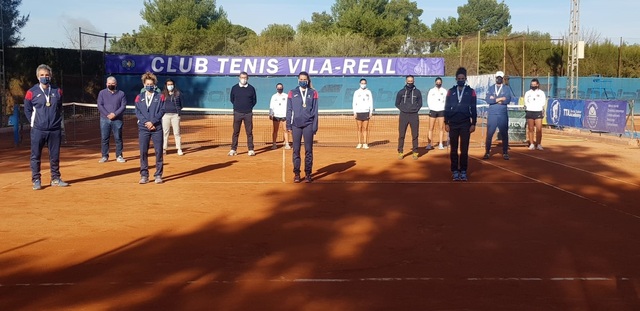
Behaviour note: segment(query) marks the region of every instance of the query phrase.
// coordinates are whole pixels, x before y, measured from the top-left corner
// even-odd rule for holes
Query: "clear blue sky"
[[[131,32],[144,23],[140,16],[140,12],[143,7],[143,0],[112,0],[108,1],[64,0],[49,2],[38,0],[23,0],[19,9],[22,14],[30,14],[30,20],[20,33],[25,39],[21,45],[28,46],[63,47],[73,48],[78,36],[78,28],[98,33],[119,36],[123,33]],[[216,4],[223,7],[232,23],[244,25],[259,33],[269,24],[291,24],[295,28],[302,19],[309,20],[313,12],[330,11],[333,0],[314,0],[310,1],[288,0],[217,0]],[[633,23],[640,9],[640,1],[630,0],[609,0],[605,2],[594,0],[582,0],[580,21],[582,30],[590,34],[598,34],[601,39],[608,38],[617,43],[622,36],[628,43],[640,43],[640,35]],[[510,9],[512,19],[513,31],[538,31],[550,33],[552,37],[559,38],[568,33],[569,27],[571,0],[504,0]],[[446,18],[450,16],[457,17],[457,7],[467,3],[467,0],[417,0],[418,7],[424,10],[421,20],[429,26],[437,18]],[[85,43],[93,44],[95,48],[102,48],[100,41],[89,42],[87,38]]]

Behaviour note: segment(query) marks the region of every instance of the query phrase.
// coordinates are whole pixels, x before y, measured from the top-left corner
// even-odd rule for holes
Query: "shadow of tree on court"
[[[467,183],[449,183],[448,154],[444,152],[415,161],[390,158],[390,163],[375,172],[365,166],[376,164],[359,159],[319,168],[319,180],[311,184],[278,184],[262,187],[225,183],[180,188],[180,198],[207,195],[201,206],[183,207],[174,191],[152,192],[164,205],[144,209],[131,217],[152,213],[158,217],[177,217],[168,207],[181,206],[180,216],[200,225],[192,230],[164,230],[136,238],[87,260],[78,260],[65,266],[35,268],[20,264],[21,258],[5,253],[0,259],[1,304],[8,310],[69,309],[130,310],[416,310],[434,309],[523,310],[570,308],[634,310],[640,307],[637,296],[638,288],[640,245],[638,220],[612,209],[616,208],[640,216],[640,207],[630,204],[640,199],[637,187],[613,180],[587,178],[591,173],[606,174],[638,182],[637,176],[616,166],[617,156],[589,157],[581,146],[571,146],[571,153],[561,147],[538,154],[569,165],[580,164],[586,171],[580,171],[513,152],[512,160],[480,161],[481,151],[472,150],[472,180]],[[612,276],[615,281],[592,284],[585,282],[551,282],[554,277],[595,277]],[[96,201],[87,201],[88,208],[100,208]],[[637,282],[616,280],[617,276],[633,278]],[[541,278],[540,282],[523,280],[527,278]],[[355,184],[348,181],[378,181]],[[226,165],[224,170],[233,170],[236,166]],[[52,282],[60,285],[35,285]],[[145,224],[154,227],[153,219]]]

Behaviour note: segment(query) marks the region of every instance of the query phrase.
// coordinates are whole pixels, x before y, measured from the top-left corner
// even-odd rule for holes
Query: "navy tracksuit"
[[[151,102],[147,104],[147,94],[145,92],[138,95],[135,100],[135,111],[138,121],[140,156],[140,173],[141,177],[149,177],[148,164],[148,150],[150,146],[150,141],[153,141],[156,160],[156,171],[153,177],[162,177],[163,171],[163,141],[162,118],[164,114],[164,95],[154,92]],[[145,125],[146,122],[150,122],[155,126],[155,130],[149,130]]]
[[[507,105],[510,104],[512,91],[508,85],[502,84],[502,86],[493,85],[487,89],[486,102],[489,104],[487,120],[487,133],[485,145],[485,152],[489,154],[492,142],[496,129],[499,129],[502,140],[502,144],[503,154],[507,154],[509,146],[508,127],[508,112]],[[501,103],[497,103],[496,98],[500,97],[506,97],[505,101]]]
[[[311,176],[313,163],[313,137],[316,133],[318,129],[318,94],[316,90],[308,88],[304,92],[298,87],[288,92],[287,104],[286,123],[287,130],[292,130],[293,142],[293,171],[295,175],[299,175],[301,171],[301,159],[300,154],[301,144],[301,140],[304,139],[305,151],[305,165],[304,169],[307,176]]]
[[[41,178],[41,161],[42,149],[46,143],[49,151],[49,156],[51,176],[51,180],[60,179],[60,174],[59,167],[60,147],[62,140],[63,105],[62,104],[62,90],[50,84],[46,89],[41,88],[40,84],[36,84],[30,89],[26,93],[24,101],[24,112],[31,125],[30,137],[31,143],[31,150],[30,165],[32,176],[32,183]]]
[[[464,86],[461,93],[459,87],[455,86],[448,91],[446,98],[444,116],[445,124],[449,125],[450,149],[451,171],[467,171],[468,165],[468,155],[470,136],[470,128],[473,124],[475,127],[477,120],[477,97],[474,89],[468,86]],[[458,146],[460,146],[460,155],[458,155]]]

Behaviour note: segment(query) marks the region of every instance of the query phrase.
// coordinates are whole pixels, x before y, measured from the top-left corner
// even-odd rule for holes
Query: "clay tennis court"
[[[114,162],[112,142],[111,162],[100,164],[98,125],[76,130],[81,138],[61,149],[61,176],[72,185],[67,188],[44,187],[41,191],[31,191],[28,142],[18,148],[2,145],[0,181],[0,305],[2,310],[639,310],[640,306],[640,151],[637,146],[595,142],[584,138],[544,133],[545,151],[531,151],[515,145],[508,162],[496,154],[488,161],[481,160],[482,148],[470,148],[470,182],[451,182],[447,150],[422,151],[418,160],[396,158],[394,135],[372,135],[372,149],[356,151],[355,144],[324,144],[321,120],[314,166],[315,181],[311,184],[293,184],[290,150],[269,150],[268,122],[257,123],[257,157],[248,157],[242,145],[238,156],[227,157],[228,145],[215,143],[217,138],[231,136],[220,127],[219,134],[198,134],[197,127],[185,120],[186,156],[178,157],[172,149],[165,158],[165,184],[137,185],[139,164],[135,128],[127,124],[125,132],[125,163]],[[377,124],[372,130],[395,132],[396,123]],[[43,156],[43,186],[49,183],[47,152]],[[355,137],[352,128],[345,128],[343,135]],[[478,132],[473,138],[474,147],[482,140]]]

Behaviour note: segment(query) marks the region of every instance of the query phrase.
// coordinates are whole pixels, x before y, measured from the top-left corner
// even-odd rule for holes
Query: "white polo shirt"
[[[547,101],[545,94],[541,89],[534,90],[530,89],[525,94],[524,102],[526,111],[535,111],[533,112],[543,111]]]
[[[429,110],[434,111],[445,111],[445,103],[446,99],[447,91],[444,87],[436,88],[438,87],[434,87],[428,91],[427,103]]]
[[[371,113],[373,110],[373,97],[371,91],[368,89],[364,89],[360,88],[354,92],[352,106],[354,113]]]
[[[287,102],[288,95],[285,91],[281,93],[276,93],[271,97],[270,106],[270,112],[269,110],[270,115],[279,118],[285,118],[286,116]]]

